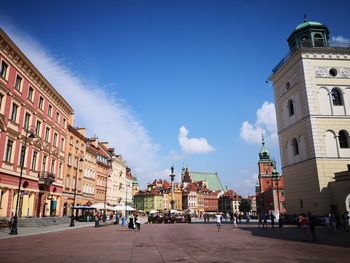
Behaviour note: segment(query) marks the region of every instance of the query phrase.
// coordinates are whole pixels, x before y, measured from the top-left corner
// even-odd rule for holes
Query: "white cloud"
[[[74,126],[86,127],[89,135],[96,135],[103,141],[108,141],[111,147],[115,147],[117,152],[123,155],[124,158],[132,169],[134,174],[138,177],[139,183],[143,185],[153,179],[155,175],[164,173],[160,167],[157,156],[158,150],[158,146],[153,142],[145,128],[133,115],[129,106],[125,104],[122,99],[117,97],[116,92],[112,93],[104,87],[95,84],[84,76],[80,76],[71,71],[63,62],[47,52],[43,46],[32,38],[19,30],[12,27],[12,25],[2,25],[11,38],[20,48],[23,52],[48,80],[63,97],[67,100],[74,110],[75,116],[75,121]]]
[[[256,120],[255,124],[252,124],[248,121],[243,122],[240,131],[240,137],[245,141],[251,143],[261,143],[261,137],[264,133],[265,138],[273,143],[277,143],[277,128],[276,121],[275,108],[274,103],[264,102],[262,106],[257,110],[256,115]]]
[[[346,38],[342,36],[332,36],[331,39],[332,42],[344,43],[345,42],[350,42],[350,39]]]
[[[179,130],[178,140],[183,152],[189,154],[201,154],[210,152],[214,151],[214,148],[210,145],[208,143],[206,139],[204,138],[188,138],[188,135],[189,131],[183,126],[181,126]]]

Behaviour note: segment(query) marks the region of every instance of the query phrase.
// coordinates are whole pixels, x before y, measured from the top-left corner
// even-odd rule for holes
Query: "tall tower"
[[[264,137],[262,137],[262,146],[259,155],[258,170],[259,168],[258,182],[256,186],[256,198],[258,214],[265,213],[269,213],[273,211],[276,214],[285,213],[285,207],[283,194],[284,188],[283,181],[283,177],[279,175],[276,169],[276,165],[274,161],[270,157],[270,155],[265,145]]]
[[[285,178],[285,190],[287,211],[291,214],[311,211],[320,216],[336,206],[343,208],[342,204],[334,203],[329,186],[334,177],[334,173],[347,170],[347,166],[350,162],[350,144],[349,140],[350,122],[350,43],[329,43],[329,32],[327,27],[318,22],[305,21],[297,26],[288,39],[290,50],[289,54],[273,69],[270,79],[273,83],[279,141],[282,165],[282,171]]]

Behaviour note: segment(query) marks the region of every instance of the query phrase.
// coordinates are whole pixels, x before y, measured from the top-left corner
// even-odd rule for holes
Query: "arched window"
[[[289,112],[289,116],[293,116],[294,114],[294,102],[291,100],[289,100],[288,104]]]
[[[336,88],[333,88],[331,92],[332,96],[333,105],[336,106],[338,106],[343,105],[342,100],[342,96],[340,90]]]
[[[340,132],[339,130],[339,142],[340,148],[349,148],[349,144],[348,140],[349,136],[347,132],[345,130],[341,130]]]
[[[324,45],[324,43],[323,38],[321,34],[315,34],[314,37],[314,43],[315,47],[323,47]]]
[[[294,155],[298,155],[299,153],[299,148],[297,139],[294,138],[292,141],[292,143],[293,151]]]

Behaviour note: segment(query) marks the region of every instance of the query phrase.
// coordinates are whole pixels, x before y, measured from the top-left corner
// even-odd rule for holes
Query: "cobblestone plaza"
[[[296,226],[287,226],[283,228],[267,229],[259,229],[256,224],[240,224],[238,230],[233,230],[231,224],[223,224],[222,231],[218,232],[214,222],[207,224],[196,222],[191,224],[142,224],[140,232],[132,231],[121,232],[120,226],[109,226],[97,228],[90,224],[86,225],[79,225],[74,229],[66,227],[62,231],[24,236],[10,236],[2,230],[0,234],[0,262],[150,262],[304,262],[348,262],[350,255],[349,233],[341,230],[336,233],[328,233],[322,228],[317,229],[317,242],[300,242],[300,234]]]

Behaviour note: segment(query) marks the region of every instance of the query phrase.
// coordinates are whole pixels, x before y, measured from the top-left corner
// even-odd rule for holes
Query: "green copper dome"
[[[262,145],[259,155],[260,159],[269,159],[270,157],[269,151],[267,149],[265,145],[264,137],[262,134]]]
[[[304,22],[298,25],[295,29],[296,30],[298,30],[305,27],[312,26],[324,26],[319,22],[308,21]]]
[[[290,35],[287,40],[289,44],[290,50],[294,50],[301,47],[311,48],[318,47],[328,47],[329,32],[328,27],[319,22],[312,21],[308,21],[304,20],[304,22],[296,26],[295,30]]]

